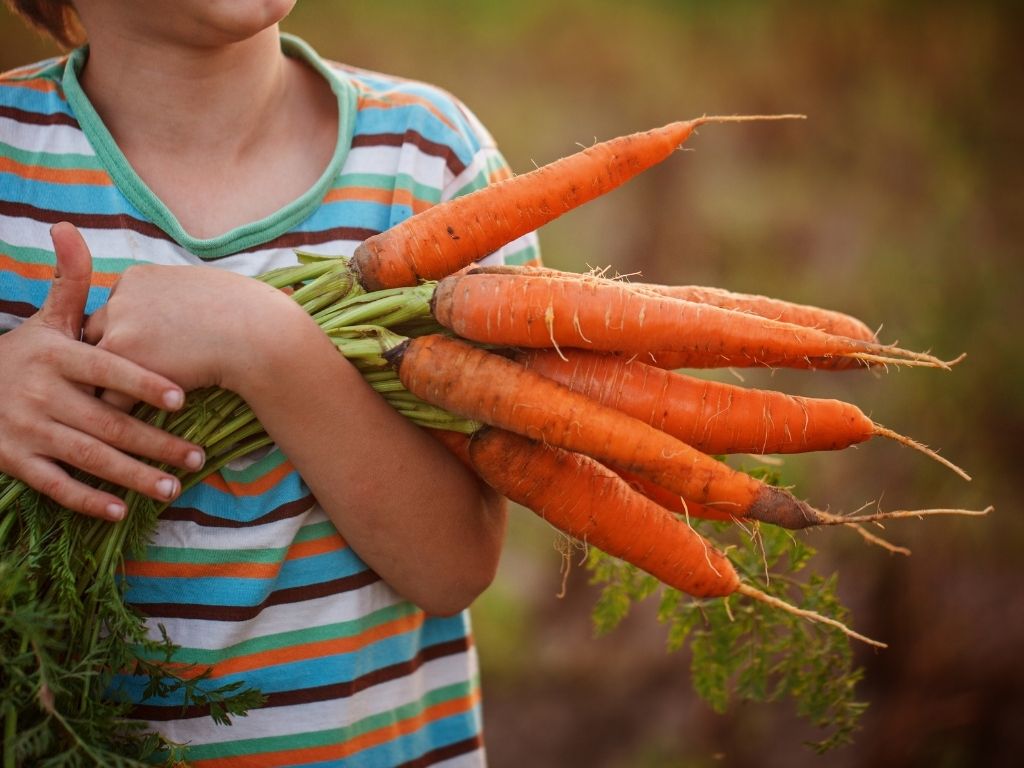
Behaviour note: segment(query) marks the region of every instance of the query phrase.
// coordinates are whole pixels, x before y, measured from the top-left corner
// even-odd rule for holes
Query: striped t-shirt
[[[214,685],[240,680],[263,691],[267,705],[222,727],[201,712],[184,710],[175,699],[141,699],[141,680],[122,681],[137,703],[135,712],[176,742],[190,744],[189,760],[197,768],[246,765],[475,766],[483,764],[477,664],[466,613],[448,618],[430,617],[398,596],[344,543],[285,456],[275,449],[230,466],[181,496],[163,515],[143,559],[126,563],[127,597],[146,614],[155,634],[160,623],[181,649],[180,660],[211,667]],[[211,265],[250,275],[296,262],[293,248],[349,256],[361,241],[438,202],[477,188],[510,173],[488,133],[458,101],[435,87],[323,61],[301,41],[283,35],[283,50],[310,63],[332,86],[339,108],[339,142],[329,167],[313,189],[273,215],[211,239],[192,238],[133,171],[78,84],[86,50],[0,75],[0,332],[9,330],[37,311],[46,296],[54,262],[48,227],[64,219],[78,225],[94,255],[94,272],[87,313],[102,305],[121,271],[135,263]],[[522,264],[537,259],[536,239],[528,235],[488,258]]]

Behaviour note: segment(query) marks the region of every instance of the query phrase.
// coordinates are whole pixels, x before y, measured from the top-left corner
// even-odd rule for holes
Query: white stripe
[[[0,313],[0,331],[9,331],[19,326],[23,321],[23,319],[17,316],[6,313]]]
[[[154,722],[150,725],[175,741],[196,745],[222,743],[245,739],[304,734],[349,726],[365,718],[394,710],[406,704],[418,701],[430,690],[467,681],[477,674],[476,655],[472,648],[467,652],[431,660],[423,665],[414,675],[384,682],[342,699],[289,706],[253,710],[246,717],[235,719],[230,727],[218,726],[208,717],[166,722]]]
[[[417,183],[429,187],[437,188],[437,179],[449,177],[445,158],[423,152],[412,144],[405,144],[400,147],[384,146],[355,147],[351,149],[343,167],[342,173],[367,173],[381,175],[407,174]]]
[[[160,519],[151,541],[155,546],[189,549],[194,548],[212,550],[283,548],[291,543],[301,527],[327,519],[319,507],[312,503],[307,510],[289,518],[235,528],[229,527],[204,526],[188,520]],[[201,510],[209,515],[208,510]]]
[[[24,123],[8,118],[0,117],[0,141],[22,150],[39,151],[55,154],[75,154],[95,156],[95,152],[83,133],[79,128],[61,124],[44,126]]]
[[[159,625],[163,625],[172,642],[182,648],[201,650],[222,650],[251,639],[266,637],[298,628],[309,628],[359,620],[376,611],[395,605],[403,600],[392,588],[381,580],[344,594],[343,600],[337,595],[330,595],[297,603],[269,606],[253,619],[237,622],[174,618],[154,618],[146,623],[150,639],[161,640]]]
[[[450,199],[464,187],[472,182],[478,175],[483,174],[487,180],[488,159],[493,155],[493,151],[486,148],[477,153],[461,173],[453,177],[449,174],[450,181],[446,184],[442,194],[442,201]]]

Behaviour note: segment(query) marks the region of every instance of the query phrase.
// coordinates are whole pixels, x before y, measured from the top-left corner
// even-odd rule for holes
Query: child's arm
[[[353,366],[340,356],[321,330],[305,314],[287,319],[278,344],[270,344],[233,385],[248,401],[266,428],[297,468],[341,533],[359,555],[401,594],[430,613],[446,614],[465,608],[494,578],[505,529],[505,505],[439,443],[394,410],[368,386]]]
[[[394,411],[338,352],[314,321],[291,298],[261,282],[216,268],[140,266],[126,270],[105,306],[93,314],[86,329],[86,340],[175,380],[187,390],[214,385],[236,391],[250,404],[260,421],[295,466],[348,543],[392,588],[430,613],[449,614],[466,607],[493,579],[504,534],[505,504],[425,432]]]

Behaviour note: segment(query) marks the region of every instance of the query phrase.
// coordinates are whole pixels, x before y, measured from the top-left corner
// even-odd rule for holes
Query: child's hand
[[[282,292],[251,278],[211,267],[143,265],[127,268],[113,288],[108,302],[88,319],[84,335],[86,341],[175,381],[188,391],[212,385],[232,389],[260,357],[262,350],[275,341],[283,323],[295,321],[310,323],[308,316]]]
[[[186,469],[200,469],[204,459],[200,448],[133,418],[94,396],[97,388],[119,393],[134,401],[144,401],[162,409],[175,410],[184,402],[184,391],[172,381],[108,351],[95,348],[79,340],[91,274],[91,260],[84,242],[72,225],[58,224],[51,230],[58,264],[53,285],[40,311],[0,338],[0,453],[0,471],[17,478],[69,509],[97,517],[120,519],[126,510],[122,501],[112,494],[101,492],[73,479],[60,464],[69,465],[161,501],[174,498],[180,491],[178,479],[133,457],[139,456]]]

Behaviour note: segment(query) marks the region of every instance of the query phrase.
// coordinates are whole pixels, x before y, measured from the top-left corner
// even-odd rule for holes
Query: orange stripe
[[[431,722],[470,710],[478,703],[480,695],[477,689],[466,696],[433,705],[414,716],[401,721],[361,735],[341,744],[279,751],[252,755],[253,760],[257,758],[264,765],[297,764],[344,758],[366,749],[391,741],[420,729]],[[192,768],[232,768],[240,758],[226,757],[191,762]]]
[[[58,92],[58,86],[56,82],[48,79],[26,79],[22,80],[16,78],[30,78],[36,73],[46,68],[41,67],[34,70],[19,70],[11,74],[17,77],[8,77],[0,78],[0,82],[6,87],[16,87],[28,89],[46,93]]]
[[[294,560],[323,554],[344,549],[348,546],[340,536],[336,534],[318,539],[296,543],[290,545],[286,560]]]
[[[371,628],[355,636],[320,641],[239,656],[215,664],[210,672],[212,678],[315,658],[357,651],[375,642],[417,629],[423,624],[424,614],[418,611],[410,615]]]
[[[112,185],[112,180],[104,170],[51,168],[43,166],[24,164],[9,158],[0,157],[0,172],[9,172],[27,179],[69,185],[83,185],[106,186]]]
[[[384,97],[371,97],[364,95],[359,99],[359,109],[370,108],[388,109],[393,107],[406,106],[419,106],[426,109],[434,116],[454,131],[458,130],[454,124],[434,105],[428,100],[421,97],[404,94],[390,94]]]
[[[364,187],[344,187],[330,190],[325,197],[323,203],[329,203],[343,201],[357,201],[374,202],[389,205],[406,205],[412,208],[415,213],[430,207],[432,203],[414,197],[410,191],[403,189],[388,190]]]
[[[160,578],[193,578],[216,577],[266,579],[276,578],[280,571],[281,563],[259,563],[241,562],[219,563],[185,563],[152,561],[126,560],[121,571],[124,575]],[[317,539],[293,544],[288,549],[286,560],[294,560],[315,556],[345,549],[347,545],[338,533]]]
[[[252,496],[257,496],[271,489],[284,477],[292,472],[294,468],[290,461],[285,461],[277,467],[264,475],[249,482],[226,481],[221,474],[216,473],[209,476],[202,482],[216,489],[233,495],[237,497]]]
[[[509,178],[513,175],[510,169],[506,167],[499,167],[489,174],[489,183],[494,184],[492,183],[505,180]]]
[[[53,267],[48,265],[20,262],[12,258],[0,253],[0,271],[13,273],[27,279],[41,280],[51,282],[53,275]],[[92,272],[92,285],[109,288],[115,284],[120,276],[116,273],[108,273]]]
[[[130,576],[161,578],[190,578],[221,577],[251,579],[271,579],[276,577],[280,570],[280,563],[174,563],[132,560],[124,562],[123,573]]]

